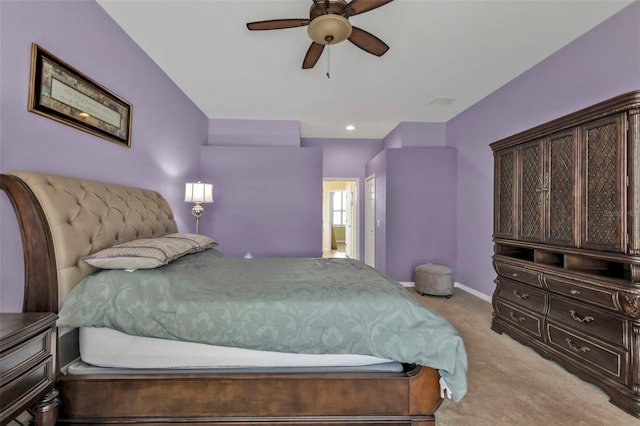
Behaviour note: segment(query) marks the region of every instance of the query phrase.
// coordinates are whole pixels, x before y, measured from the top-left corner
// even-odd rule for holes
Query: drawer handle
[[[522,317],[518,317],[512,312],[510,312],[510,316],[513,321],[516,322],[522,322],[526,320],[526,318]]]
[[[519,277],[520,274],[516,272],[514,272],[513,274],[512,272],[512,277]]]
[[[514,289],[513,292],[514,296],[520,299],[526,299],[530,296],[526,293],[519,293],[518,290]]]
[[[577,315],[575,310],[570,310],[571,317],[576,321],[582,323],[589,323],[593,321],[594,321],[594,317],[588,316],[582,317],[582,318]]]
[[[571,289],[570,292],[571,295],[576,295],[580,294],[580,291],[579,290]]]
[[[587,347],[586,346],[580,347],[576,345],[568,338],[565,339],[565,340],[567,344],[570,349],[577,353],[590,351],[591,350]]]

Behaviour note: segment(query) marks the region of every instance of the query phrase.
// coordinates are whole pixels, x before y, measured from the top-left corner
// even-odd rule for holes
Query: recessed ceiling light
[[[348,131],[353,131],[355,128],[355,126],[351,124],[348,125],[344,128]]]

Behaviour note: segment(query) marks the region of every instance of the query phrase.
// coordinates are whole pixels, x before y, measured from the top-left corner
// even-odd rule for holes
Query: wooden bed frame
[[[63,373],[65,361],[58,356],[57,383],[60,400],[58,424],[128,423],[167,424],[195,423],[209,424],[390,424],[435,425],[435,412],[441,403],[438,370],[423,366],[406,366],[405,372],[395,373],[200,373],[67,375]],[[23,243],[25,274],[24,312],[58,312],[59,303],[71,287],[92,270],[79,260],[79,256],[89,254],[107,246],[135,238],[158,236],[176,231],[171,209],[159,193],[136,188],[60,176],[26,172],[15,172],[0,175],[0,187],[8,195],[17,215]],[[91,232],[82,249],[67,247],[69,240],[78,240],[77,229],[82,228],[84,233],[93,219],[102,229]],[[146,218],[137,209],[146,208],[149,199],[153,209],[159,208],[160,213]],[[68,352],[64,338],[58,337],[58,353]],[[91,220],[82,219],[80,210],[90,210]],[[115,220],[116,225],[103,226],[107,220]],[[75,227],[70,238],[65,229]]]

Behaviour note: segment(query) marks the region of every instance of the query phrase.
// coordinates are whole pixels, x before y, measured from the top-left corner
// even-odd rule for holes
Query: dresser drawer
[[[533,285],[538,287],[542,287],[541,278],[541,273],[523,268],[499,262],[494,262],[494,266],[498,274],[502,276],[510,279],[519,281]]]
[[[0,313],[0,425],[5,425],[38,402],[38,408],[35,417],[35,425],[55,425],[57,412],[56,407],[59,401],[54,397],[49,398],[45,401],[43,397],[52,391],[55,386],[55,358],[56,352],[53,343],[56,339],[55,330],[56,315],[52,313]]]
[[[49,344],[51,337],[51,331],[47,330],[30,340],[27,340],[16,346],[0,354],[0,385],[3,385],[19,375],[37,365],[50,356]]]
[[[544,274],[543,279],[549,290],[560,294],[566,295],[579,300],[588,302],[611,309],[616,309],[615,301],[615,291],[593,287],[587,287],[575,282]]]
[[[25,373],[0,387],[2,394],[3,403],[1,416],[4,421],[4,413],[14,411],[22,405],[25,401],[29,401],[35,399],[40,395],[52,389],[54,385],[53,362],[53,358],[50,357]]]
[[[549,301],[549,317],[553,318],[570,326],[607,340],[618,345],[624,345],[625,321],[595,308],[588,307],[588,306],[571,301],[550,296]]]
[[[546,327],[546,332],[549,345],[563,353],[566,358],[576,363],[582,368],[606,377],[613,378],[619,382],[626,383],[627,369],[629,363],[628,356],[628,352],[611,346],[577,332],[573,332],[559,324],[548,321]]]
[[[514,303],[514,304],[523,306],[536,312],[542,314],[544,313],[546,298],[545,293],[527,285],[516,282],[506,278],[498,278],[499,286],[498,297],[506,299]]]
[[[496,303],[496,312],[499,317],[511,324],[527,332],[534,335],[538,338],[542,339],[542,317],[531,313],[529,313],[510,304],[498,300]]]

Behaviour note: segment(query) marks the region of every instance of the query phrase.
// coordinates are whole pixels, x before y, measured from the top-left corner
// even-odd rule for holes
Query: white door
[[[375,267],[375,190],[375,176],[373,175],[367,178],[365,182],[365,244],[364,263],[372,267]]]

